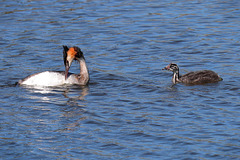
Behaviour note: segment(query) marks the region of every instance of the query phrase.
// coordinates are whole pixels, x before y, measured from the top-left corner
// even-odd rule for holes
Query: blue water
[[[164,0],[159,2],[155,0],[139,1],[135,0],[127,1],[63,1],[57,0],[35,1],[8,1],[0,0],[0,58],[1,62],[0,69],[0,159],[95,159],[186,159],[240,159],[240,62],[239,46],[240,18],[240,1],[236,0],[225,1],[221,0],[205,1],[193,0]],[[31,74],[48,70],[65,70],[62,58],[62,45],[77,46],[81,48],[85,56],[90,72],[91,82],[87,87],[71,86],[47,87],[32,87],[14,86],[17,81]],[[192,71],[204,69],[214,70],[224,79],[220,82],[215,84],[188,86],[181,84],[172,86],[171,73],[160,69],[172,62],[178,63],[182,74]],[[79,73],[79,67],[78,63],[73,63],[70,72]]]

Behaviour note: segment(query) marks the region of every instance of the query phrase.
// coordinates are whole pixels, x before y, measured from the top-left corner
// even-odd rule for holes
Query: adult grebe
[[[179,66],[178,68],[177,64],[171,63],[169,65],[162,69],[163,70],[168,70],[173,72],[172,82],[175,84],[180,82],[183,83],[192,85],[197,84],[214,83],[223,80],[218,74],[210,70],[204,70],[192,72],[190,72],[181,76],[179,74]]]
[[[33,85],[42,86],[56,86],[66,84],[86,85],[88,84],[89,80],[89,75],[87,67],[84,56],[82,52],[79,47],[75,47],[68,48],[67,46],[63,46],[63,56],[65,68],[65,72],[63,71],[47,71],[31,75],[18,82],[19,85]],[[68,72],[73,61],[73,60],[77,60],[80,64],[80,74],[73,74]]]

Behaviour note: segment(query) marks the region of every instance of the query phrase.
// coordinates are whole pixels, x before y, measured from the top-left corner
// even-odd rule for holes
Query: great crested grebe
[[[35,86],[33,85],[42,86],[56,86],[66,84],[86,85],[88,84],[89,80],[89,74],[85,60],[84,56],[82,52],[79,47],[75,47],[68,48],[67,46],[63,46],[63,56],[65,68],[65,72],[63,71],[47,71],[34,74],[27,77],[21,80],[19,80],[18,84],[21,85],[30,85]],[[80,74],[76,74],[70,73],[68,72],[73,61],[73,60],[77,60],[80,64]]]
[[[190,72],[181,76],[179,74],[179,66],[178,68],[177,64],[171,63],[170,64],[162,69],[163,70],[168,70],[173,72],[172,82],[175,84],[180,82],[181,83],[189,84],[192,85],[197,84],[214,83],[223,80],[218,74],[213,71],[209,70],[204,70],[192,72]]]

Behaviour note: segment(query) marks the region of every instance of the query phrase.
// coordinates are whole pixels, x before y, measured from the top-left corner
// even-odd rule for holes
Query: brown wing
[[[218,74],[212,71],[208,70],[203,70],[201,71],[191,72],[184,75],[183,75],[180,79],[182,83],[191,84],[197,84],[212,83],[217,82],[222,80],[222,78],[220,78]]]

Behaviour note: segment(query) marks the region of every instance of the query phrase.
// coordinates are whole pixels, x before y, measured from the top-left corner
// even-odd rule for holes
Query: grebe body
[[[68,48],[67,46],[63,46],[64,50],[63,51],[63,55],[65,67],[65,72],[63,71],[47,71],[34,74],[27,77],[23,79],[18,82],[19,85],[43,86],[57,86],[67,84],[74,85],[72,84],[81,85],[87,85],[89,81],[89,75],[87,67],[84,56],[80,49],[81,48],[76,47]],[[77,60],[79,62],[80,66],[80,74],[76,74],[70,73],[68,72],[72,63],[73,60]]]
[[[173,72],[172,82],[175,84],[178,83],[190,84],[191,85],[197,84],[214,83],[218,82],[223,80],[218,74],[213,71],[209,70],[204,70],[192,72],[190,72],[181,76],[180,77],[179,70],[179,66],[178,68],[177,64],[172,63],[162,69],[164,70],[168,70]]]

